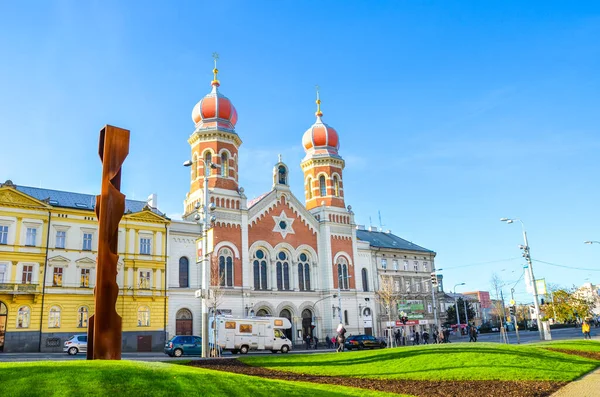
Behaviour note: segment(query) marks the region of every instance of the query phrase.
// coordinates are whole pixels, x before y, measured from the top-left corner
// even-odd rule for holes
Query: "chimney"
[[[149,196],[148,195],[147,203],[150,208],[155,208],[155,210],[158,206],[157,205],[157,194],[153,193]]]
[[[379,229],[375,226],[370,226],[369,229],[370,232],[377,232],[378,230]]]

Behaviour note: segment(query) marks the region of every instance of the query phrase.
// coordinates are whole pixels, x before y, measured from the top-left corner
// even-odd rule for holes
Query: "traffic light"
[[[513,316],[515,315],[515,306],[510,306],[509,309],[510,315]]]
[[[400,321],[405,325],[407,323],[408,319],[406,316],[402,316],[401,318],[400,316]]]
[[[431,275],[431,281],[433,286],[436,286],[437,284],[437,276],[435,272],[432,272]]]

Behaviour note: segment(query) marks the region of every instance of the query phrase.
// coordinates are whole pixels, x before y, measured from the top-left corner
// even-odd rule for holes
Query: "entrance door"
[[[283,309],[278,316],[286,318],[292,323],[292,317],[290,311],[287,309]],[[283,330],[287,338],[291,341],[293,340],[292,337],[292,329],[290,328],[288,329]]]
[[[176,335],[193,335],[193,320],[191,311],[187,309],[180,309],[176,315]]]
[[[312,333],[312,326],[311,328],[312,320],[312,311],[308,309],[304,309],[302,313],[302,326],[303,338],[307,335],[313,336]]]
[[[0,302],[0,352],[4,351],[3,350],[5,338],[6,325],[8,312],[7,307],[3,302]]]

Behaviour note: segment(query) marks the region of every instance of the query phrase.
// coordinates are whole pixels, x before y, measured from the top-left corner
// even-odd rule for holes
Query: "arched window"
[[[228,157],[227,153],[223,152],[221,155],[221,176],[224,177],[228,177],[229,175],[229,170]]]
[[[51,328],[60,328],[61,324],[61,310],[59,307],[55,306],[51,307],[48,318],[48,327]]]
[[[277,288],[280,290],[290,290],[289,264],[288,255],[284,251],[280,251],[278,254],[276,266],[277,280]]]
[[[309,258],[305,253],[301,253],[299,257],[298,270],[299,289],[302,291],[311,291],[310,276],[310,271]]]
[[[233,256],[231,251],[227,248],[222,248],[219,253],[219,286],[233,287]]]
[[[179,260],[179,287],[181,288],[185,288],[189,287],[189,261],[187,257],[181,257]]]
[[[339,197],[339,180],[337,176],[335,176],[333,177],[334,189],[334,195],[335,197]]]
[[[309,177],[307,183],[307,187],[308,199],[312,199],[313,198],[312,185],[312,178]]]
[[[325,176],[321,175],[319,178],[319,182],[320,196],[324,197],[325,195],[326,197],[326,183]]]
[[[368,285],[367,272],[366,268],[363,268],[361,272],[362,277],[362,281],[363,291],[367,292],[368,290],[369,292]]]
[[[287,170],[285,166],[284,165],[280,165],[278,168],[278,183],[280,184],[287,185]]]
[[[256,312],[256,317],[265,317],[270,316],[269,312],[266,309],[262,308]]]
[[[203,163],[204,168],[204,172],[205,176],[210,176],[210,172],[211,168],[210,165],[212,160],[212,156],[210,152],[206,152],[204,156],[204,165]]]
[[[23,306],[18,309],[17,320],[17,328],[29,328],[30,320],[30,308],[26,306]]]
[[[254,290],[267,290],[267,261],[265,253],[263,250],[260,249],[255,252],[253,260],[254,280]]]
[[[142,306],[138,308],[138,327],[149,327],[150,325],[150,310],[147,306]]]
[[[346,310],[344,310],[344,321],[345,325],[349,325],[348,316],[348,311]]]
[[[78,316],[77,327],[80,328],[87,328],[88,324],[88,308],[84,306],[83,306],[78,309]]]
[[[192,160],[191,171],[191,179],[194,180],[197,178],[197,167],[198,169],[197,155],[194,153]]]
[[[348,284],[348,264],[346,259],[342,257],[338,258],[338,280],[340,288],[341,289],[349,289]]]

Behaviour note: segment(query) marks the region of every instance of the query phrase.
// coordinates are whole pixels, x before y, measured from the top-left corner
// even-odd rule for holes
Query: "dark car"
[[[202,355],[202,338],[197,336],[185,336],[179,335],[172,338],[166,343],[164,349],[164,353],[172,357],[180,357],[183,355]]]
[[[345,342],[344,347],[349,350],[355,349],[374,348],[384,348],[387,346],[386,342],[376,338],[376,337],[369,335],[354,335],[348,337]]]

